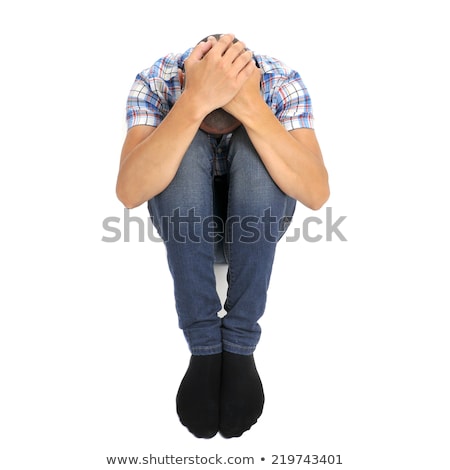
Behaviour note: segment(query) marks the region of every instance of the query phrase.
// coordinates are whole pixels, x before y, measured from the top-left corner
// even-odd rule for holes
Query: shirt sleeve
[[[151,69],[147,69],[137,75],[128,97],[126,107],[126,117],[128,129],[137,125],[144,125],[156,127],[160,124],[164,117],[168,112],[167,93],[166,86],[163,80],[158,77],[152,76]]]
[[[274,98],[273,106],[275,114],[285,129],[289,131],[300,128],[314,128],[314,120],[311,101],[309,94],[298,72],[293,71],[280,82]]]

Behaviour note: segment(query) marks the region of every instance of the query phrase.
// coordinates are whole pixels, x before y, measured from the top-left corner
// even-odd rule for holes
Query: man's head
[[[206,116],[200,125],[200,129],[210,134],[217,135],[221,135],[230,133],[237,129],[242,123],[233,116],[221,108],[220,108],[213,111]]]
[[[221,108],[220,108],[213,111],[207,115],[200,125],[200,129],[210,134],[217,135],[221,135],[229,133],[237,129],[242,123],[233,116]],[[209,37],[213,37],[218,41],[222,35],[220,34],[214,34],[206,37],[202,39],[199,43],[207,41]],[[233,43],[240,41],[237,38],[234,38]]]

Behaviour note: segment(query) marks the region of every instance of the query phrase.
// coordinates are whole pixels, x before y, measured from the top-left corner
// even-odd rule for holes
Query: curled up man
[[[238,437],[255,424],[263,411],[264,393],[253,355],[261,335],[259,321],[264,312],[276,246],[288,227],[297,201],[312,209],[319,209],[329,197],[328,177],[314,129],[310,97],[299,74],[275,58],[253,53],[232,34],[209,36],[182,54],[169,54],[138,74],[130,92],[127,105],[128,132],[123,146],[117,183],[117,196],[128,209],[147,203],[152,220],[166,247],[169,268],[173,278],[176,312],[191,354],[187,371],[181,382],[176,399],[177,412],[182,423],[197,437],[210,438],[219,432],[224,438]],[[228,264],[228,289],[224,306],[226,316],[218,317],[222,307],[216,288],[214,264],[219,262]]]

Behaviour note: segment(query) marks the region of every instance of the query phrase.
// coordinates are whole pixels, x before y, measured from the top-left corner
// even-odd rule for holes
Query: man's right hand
[[[187,150],[205,117],[214,110],[223,107],[233,99],[256,67],[251,53],[245,50],[245,45],[241,42],[233,43],[233,35],[226,35],[217,40],[212,37],[196,46],[185,64],[186,75],[184,92],[158,127],[142,126],[134,126],[128,132],[123,146],[116,191],[119,198],[127,208],[136,207],[163,191],[172,181]]]
[[[252,74],[256,66],[253,60],[251,51],[247,51],[244,43],[240,41],[233,43],[234,35],[228,34],[217,40],[212,36],[205,42],[199,43],[193,50],[189,57],[185,62],[185,88],[184,93],[188,95],[193,104],[202,114],[206,115],[216,109],[223,107],[233,99]]]

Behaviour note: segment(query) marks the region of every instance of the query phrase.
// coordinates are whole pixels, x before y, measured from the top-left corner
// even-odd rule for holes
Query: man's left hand
[[[256,102],[264,100],[261,94],[261,80],[262,74],[261,69],[255,66],[255,68],[251,75],[245,82],[235,97],[227,104],[222,108],[226,111],[242,122],[246,113],[250,111]]]

